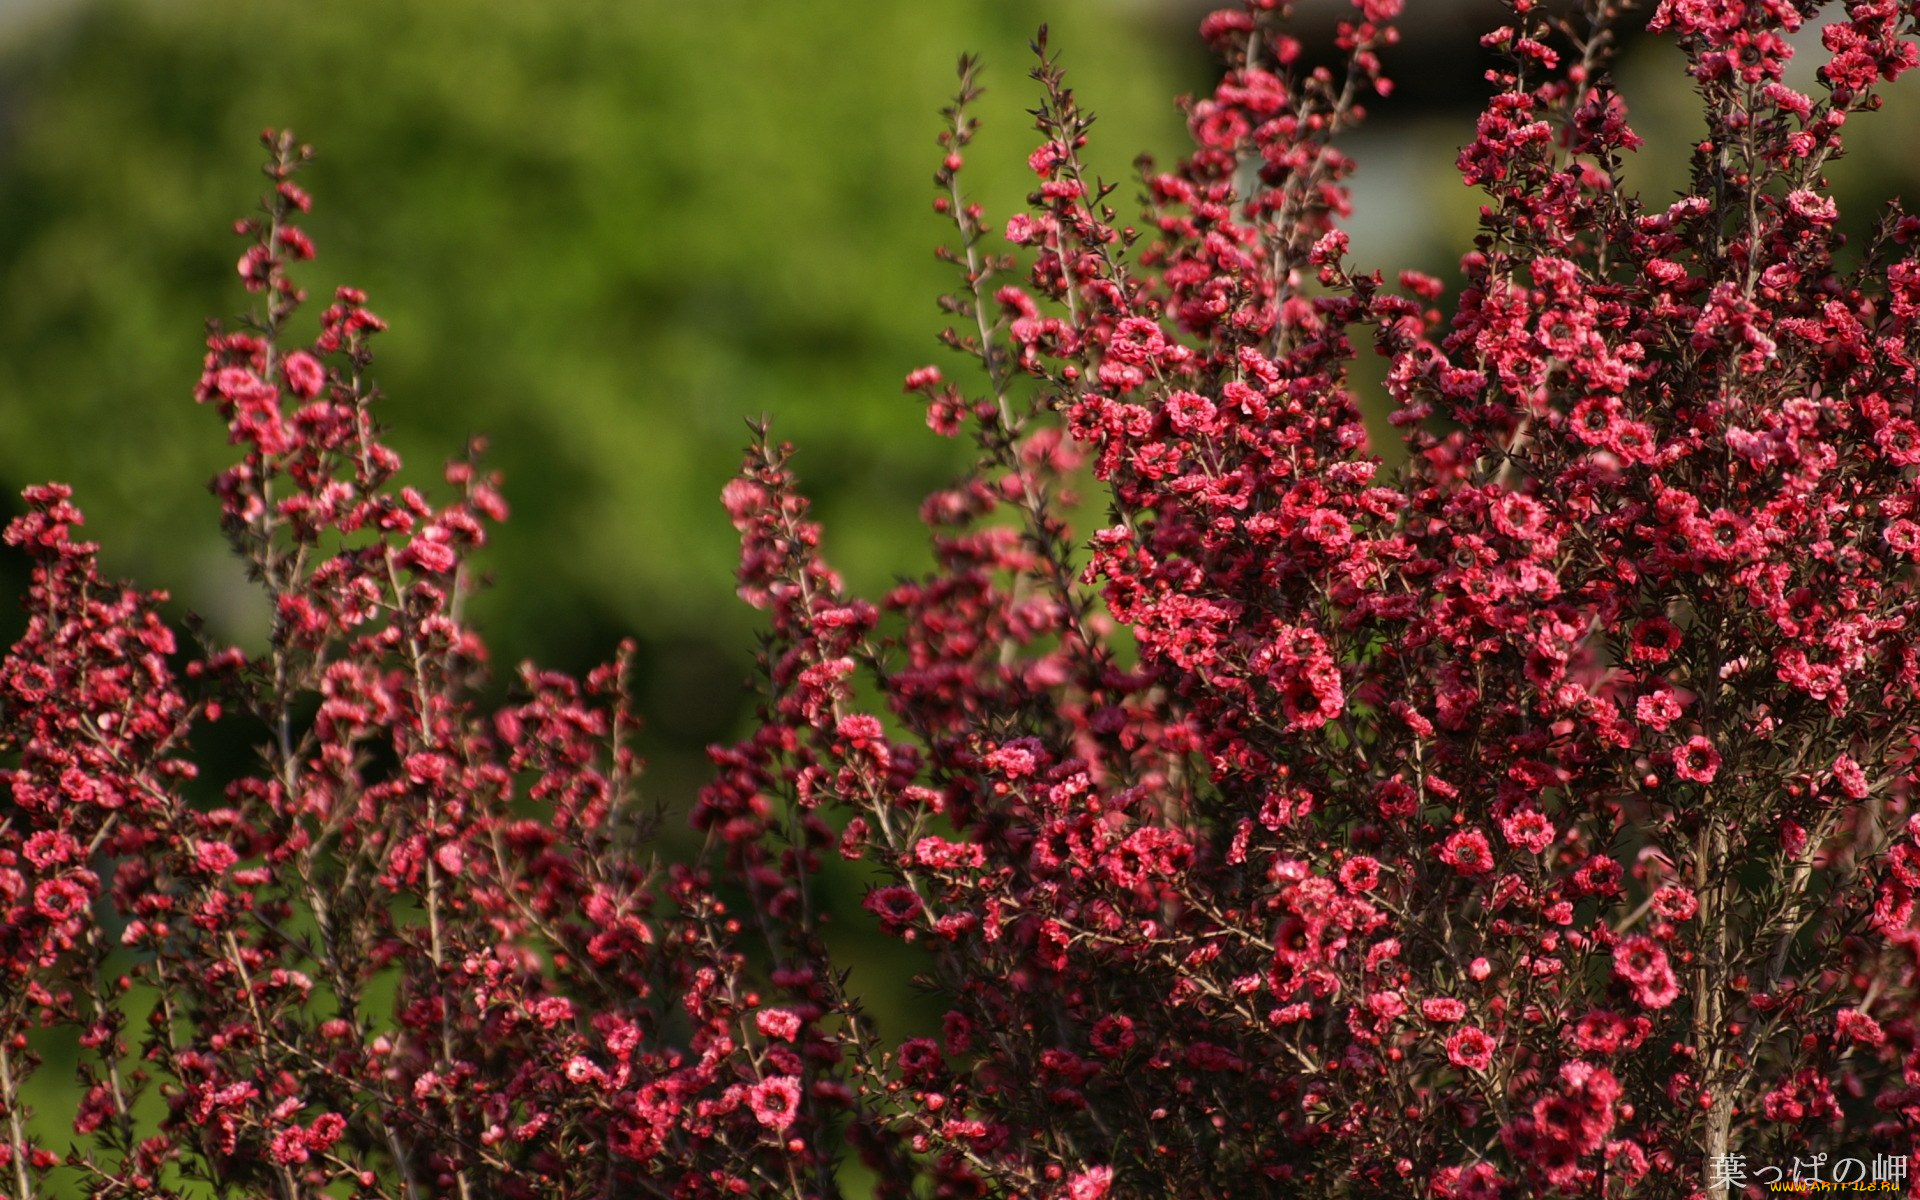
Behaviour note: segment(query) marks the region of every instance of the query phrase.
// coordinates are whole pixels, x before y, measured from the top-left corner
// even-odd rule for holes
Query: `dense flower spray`
[[[224,417],[242,459],[214,482],[228,538],[272,603],[271,649],[259,658],[220,647],[185,655],[154,613],[160,598],[102,582],[64,486],[32,488],[6,540],[36,558],[27,634],[0,665],[6,798],[0,802],[0,1097],[5,1195],[205,1195],[421,1197],[785,1193],[829,1190],[831,1160],[818,1151],[821,1116],[844,1106],[844,1089],[810,1087],[831,1053],[808,1024],[820,1006],[777,1009],[749,984],[728,907],[698,865],[659,866],[646,851],[651,815],[634,800],[633,718],[622,695],[623,660],[579,682],[526,667],[519,699],[496,712],[478,711],[472,694],[486,650],[459,617],[469,555],[506,511],[495,481],[464,459],[445,471],[456,499],[439,506],[394,479],[400,459],[376,438],[368,343],[385,326],[355,290],[339,289],[313,345],[288,344],[285,324],[303,299],[287,268],[313,251],[296,220],[310,202],[293,178],[305,150],[271,133],[267,212],[239,227],[250,243],[238,270],[265,305],[245,331],[213,333],[197,398]],[[19,1089],[48,1033],[78,1033],[85,1091],[67,1139],[32,1135]],[[192,730],[220,720],[247,720],[262,739],[258,769],[215,783],[216,805],[190,804]]]
[[[449,468],[450,504],[401,488],[370,420],[365,298],[340,291],[313,346],[285,345],[292,260],[307,257],[293,143],[272,138],[274,195],[240,268],[267,308],[250,330],[213,336],[200,398],[220,409],[245,457],[216,483],[229,533],[275,606],[271,651],[181,653],[146,596],[100,582],[64,488],[37,488],[8,538],[38,558],[29,632],[0,668],[9,797],[0,828],[0,1148],[15,1196],[43,1195],[57,1169],[108,1195],[176,1195],[198,1180],[247,1195],[838,1195],[837,1148],[856,1147],[884,1196],[1696,1197],[1756,1191],[1759,1164],[1849,1154],[1888,1178],[1920,1148],[1916,602],[1920,221],[1891,212],[1864,246],[1846,248],[1822,176],[1846,124],[1916,62],[1916,5],[1885,0],[1665,0],[1650,25],[1683,49],[1707,115],[1689,193],[1669,205],[1625,192],[1620,165],[1639,143],[1604,70],[1623,5],[1599,0],[1565,21],[1527,0],[1483,43],[1506,62],[1459,169],[1488,199],[1449,320],[1435,279],[1359,274],[1348,265],[1341,132],[1362,116],[1400,0],[1358,0],[1337,35],[1344,66],[1308,67],[1281,3],[1265,0],[1204,20],[1225,74],[1189,111],[1195,151],[1172,171],[1146,171],[1147,217],[1125,226],[1080,161],[1089,124],[1043,43],[1030,209],[993,221],[962,193],[973,70],[948,118],[936,205],[956,226],[952,344],[975,368],[962,383],[929,366],[907,376],[935,431],[974,440],[978,469],[926,502],[934,569],[868,602],[827,567],[784,449],[760,435],[724,502],[742,536],[741,596],[769,613],[756,729],[714,759],[692,817],[708,852],[672,867],[651,860],[617,665],[581,684],[528,669],[521,701],[489,715],[471,698],[485,650],[459,617],[466,557],[505,508],[470,460]],[[939,1036],[899,1040],[874,1027],[819,936],[819,857],[839,853],[881,874],[863,905],[947,1004]],[[19,1086],[48,1030],[78,1031],[89,1085],[68,1164],[20,1118]],[[209,807],[187,803],[195,725],[245,718],[262,731],[262,762]],[[1347,378],[1358,335],[1383,355],[1406,465],[1382,465]],[[1815,92],[1786,86],[1795,33],[1824,19]],[[1075,534],[1066,516],[1091,481],[1111,505],[1105,526]]]

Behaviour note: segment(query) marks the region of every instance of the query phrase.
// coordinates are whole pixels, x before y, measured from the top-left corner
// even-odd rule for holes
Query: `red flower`
[[[1677,627],[1664,616],[1642,618],[1633,626],[1630,642],[1630,656],[1633,661],[1657,665],[1666,662],[1681,644],[1681,634]]]
[[[862,906],[881,919],[883,926],[892,931],[903,928],[915,920],[922,911],[920,900],[910,887],[903,885],[893,885],[875,889],[867,894]]]
[[[1467,1012],[1466,1005],[1456,999],[1445,997],[1437,997],[1420,1001],[1420,1011],[1426,1019],[1437,1024],[1448,1024],[1455,1023],[1463,1019]]]
[[[784,1132],[793,1122],[798,1111],[800,1100],[800,1083],[795,1077],[781,1075],[768,1078],[754,1084],[748,1090],[748,1101],[755,1118],[763,1125],[777,1132]]]
[[[90,901],[90,892],[74,880],[67,878],[57,878],[39,883],[34,894],[34,909],[43,919],[56,924],[62,924],[86,911]]]
[[[1865,774],[1857,762],[1849,755],[1844,753],[1835,758],[1833,765],[1833,774],[1845,795],[1854,800],[1862,800],[1868,796],[1871,789]]]
[[[1554,841],[1555,831],[1550,821],[1540,812],[1528,809],[1516,812],[1502,819],[1501,824],[1502,833],[1509,844],[1536,854],[1543,852]]]
[[[1478,830],[1460,830],[1449,836],[1443,844],[1439,854],[1440,860],[1462,875],[1470,876],[1488,873],[1493,869],[1493,856],[1486,836]]]
[[[283,361],[282,370],[290,390],[299,398],[312,398],[319,393],[325,382],[325,371],[317,359],[303,351],[295,351]]]
[[[1877,1046],[1886,1042],[1886,1034],[1881,1025],[1869,1015],[1857,1008],[1847,1008],[1839,1011],[1835,1017],[1836,1040],[1843,1043],[1849,1042],[1865,1046]]]
[[[1639,697],[1635,703],[1635,715],[1639,721],[1657,731],[1663,731],[1683,714],[1671,688],[1662,686]]]
[[[1614,949],[1614,975],[1629,984],[1636,1002],[1649,1009],[1663,1009],[1677,999],[1680,993],[1679,984],[1665,951],[1652,939],[1642,934],[1621,941]]]
[[[1571,1033],[1573,1042],[1582,1053],[1611,1055],[1626,1047],[1633,1038],[1633,1026],[1625,1019],[1607,1010],[1593,1010],[1574,1023]]]
[[[1467,1025],[1457,1030],[1446,1040],[1447,1059],[1458,1068],[1475,1071],[1486,1071],[1491,1065],[1496,1042],[1489,1034],[1475,1026]]]
[[[1342,864],[1339,874],[1342,885],[1351,892],[1363,893],[1371,890],[1378,885],[1380,877],[1378,861],[1369,856],[1359,854]]]
[[[791,1042],[798,1034],[802,1026],[801,1018],[790,1010],[778,1008],[762,1009],[755,1014],[755,1024],[759,1031],[765,1036],[783,1041]]]
[[[1122,1056],[1135,1045],[1134,1023],[1131,1018],[1121,1015],[1110,1014],[1101,1018],[1094,1026],[1089,1035],[1089,1044],[1099,1054],[1110,1058]]]
[[[1711,741],[1705,737],[1696,735],[1690,738],[1673,756],[1674,773],[1680,778],[1701,784],[1712,783],[1721,764],[1721,757]]]

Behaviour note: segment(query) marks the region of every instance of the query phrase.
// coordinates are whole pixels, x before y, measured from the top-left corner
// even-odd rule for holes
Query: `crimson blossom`
[[[0,1105],[13,1195],[46,1195],[58,1172],[101,1195],[448,1196],[838,1196],[851,1146],[884,1197],[1723,1197],[1852,1161],[1894,1189],[1920,1145],[1920,812],[1915,812],[1920,538],[1920,221],[1893,210],[1851,247],[1822,173],[1880,89],[1916,64],[1920,5],[1884,0],[1663,0],[1648,25],[1683,51],[1706,119],[1688,194],[1668,204],[1626,191],[1621,166],[1639,144],[1606,71],[1625,4],[1596,0],[1565,20],[1526,0],[1482,43],[1504,63],[1459,170],[1487,199],[1455,302],[1428,276],[1361,274],[1348,261],[1345,133],[1377,92],[1400,0],[1354,0],[1335,68],[1310,65],[1279,0],[1206,17],[1222,82],[1188,107],[1194,152],[1172,170],[1145,169],[1146,216],[1127,226],[1081,162],[1089,124],[1041,38],[1030,207],[993,221],[961,191],[975,72],[948,113],[935,207],[955,225],[952,346],[971,367],[964,383],[926,366],[906,377],[935,431],[972,439],[976,469],[926,502],[933,568],[869,601],[828,566],[784,448],[760,433],[723,501],[742,537],[741,595],[769,616],[753,732],[723,748],[691,814],[707,850],[692,864],[654,860],[617,664],[580,683],[526,668],[522,698],[490,714],[473,697],[485,649],[459,616],[468,555],[505,511],[492,478],[459,461],[444,505],[402,486],[371,422],[366,298],[342,289],[311,346],[289,345],[300,151],[273,137],[273,195],[240,269],[268,306],[246,331],[213,335],[199,399],[219,409],[244,457],[215,484],[230,537],[275,606],[269,652],[179,651],[148,595],[102,583],[64,488],[35,488],[8,538],[38,561],[27,635],[0,667],[8,807],[0,810]],[[863,907],[946,1010],[927,1037],[878,1029],[822,937],[821,858],[835,853],[876,873]],[[19,1081],[60,1032],[79,1036],[87,1092],[68,1139],[22,1121]],[[195,804],[194,728],[244,718],[258,731],[262,763]],[[1401,455],[1376,449],[1349,379],[1360,335],[1383,357]],[[1787,63],[1821,20],[1813,91],[1788,86]],[[1089,534],[1069,528],[1090,485],[1109,513]]]

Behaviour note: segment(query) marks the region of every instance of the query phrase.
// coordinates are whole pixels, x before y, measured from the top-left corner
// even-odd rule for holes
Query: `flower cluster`
[[[927,367],[907,378],[937,432],[970,435],[982,453],[974,476],[928,503],[938,568],[886,599],[899,618],[845,651],[890,706],[902,773],[833,792],[890,878],[868,897],[883,926],[926,954],[925,980],[949,1000],[944,1041],[899,1048],[884,1085],[907,1099],[889,1119],[953,1193],[1074,1194],[1090,1165],[1127,1195],[1704,1195],[1715,1155],[1779,1153],[1842,1127],[1886,1153],[1908,1153],[1920,1132],[1914,881],[1915,592],[1914,221],[1895,214],[1850,258],[1822,175],[1845,124],[1915,61],[1912,6],[1850,2],[1825,29],[1817,96],[1788,89],[1782,69],[1816,4],[1669,1],[1650,21],[1687,54],[1707,115],[1689,196],[1653,205],[1621,186],[1621,164],[1640,144],[1605,73],[1620,5],[1597,2],[1568,22],[1523,1],[1483,45],[1506,62],[1459,171],[1488,198],[1450,318],[1435,279],[1357,274],[1348,264],[1340,135],[1379,76],[1398,3],[1359,3],[1337,35],[1345,68],[1309,67],[1277,3],[1214,14],[1202,27],[1227,64],[1214,94],[1189,105],[1195,153],[1171,172],[1148,171],[1145,222],[1122,225],[1079,162],[1087,123],[1043,49],[1031,209],[995,223],[959,193],[971,83],[953,115],[937,206],[958,228],[955,346],[979,365],[973,392]],[[1405,466],[1377,455],[1347,373],[1361,334],[1383,355]],[[1081,556],[1063,521],[1088,473],[1112,504]],[[828,775],[862,770],[842,745]]]
[[[213,332],[196,398],[218,410],[241,457],[213,483],[227,533],[272,606],[270,646],[261,656],[214,645],[184,651],[155,613],[161,599],[102,581],[65,487],[36,487],[5,539],[35,560],[27,631],[0,668],[0,1121],[0,1191],[16,1199],[52,1194],[175,1196],[201,1186],[279,1196],[733,1195],[769,1188],[820,1190],[831,1174],[822,1131],[841,1094],[823,1083],[814,1009],[777,1006],[783,983],[748,970],[735,922],[703,867],[652,861],[620,661],[579,681],[526,667],[513,702],[486,712],[475,698],[486,649],[460,616],[469,556],[507,513],[495,480],[464,459],[444,473],[455,499],[439,505],[395,480],[401,465],[373,425],[368,341],[385,326],[355,290],[339,289],[311,345],[289,345],[287,323],[303,299],[288,270],[313,249],[294,221],[310,202],[293,178],[305,150],[269,134],[271,194],[262,217],[242,223],[241,279],[265,301],[245,330]],[[26,1121],[22,1084],[58,1037],[79,1038],[85,1092],[67,1131]],[[193,742],[236,722],[261,743],[258,766],[211,779],[197,768]]]
[[[1883,0],[1663,0],[1648,25],[1684,52],[1706,116],[1687,196],[1651,203],[1621,185],[1638,140],[1605,73],[1624,4],[1593,0],[1573,19],[1523,0],[1483,44],[1504,66],[1458,170],[1487,200],[1451,311],[1435,278],[1360,273],[1348,262],[1345,133],[1377,93],[1401,0],[1356,0],[1335,34],[1340,65],[1314,65],[1278,0],[1256,0],[1202,22],[1225,71],[1189,108],[1193,153],[1143,176],[1148,212],[1126,225],[1081,160],[1090,124],[1041,38],[1030,205],[996,221],[963,193],[974,69],[947,115],[935,208],[954,224],[951,346],[971,366],[964,381],[924,366],[905,379],[936,433],[971,439],[976,468],[925,503],[933,567],[869,601],[831,570],[785,449],[761,431],[723,502],[742,538],[740,596],[767,613],[758,716],[693,804],[696,861],[654,862],[617,663],[581,683],[527,668],[515,703],[487,714],[474,698],[486,651],[460,617],[467,558],[506,510],[472,457],[449,468],[450,503],[405,488],[371,421],[366,297],[340,290],[313,345],[288,344],[292,262],[311,256],[291,141],[271,138],[273,194],[239,269],[267,306],[246,331],[213,335],[199,397],[223,415],[242,460],[215,483],[228,533],[273,605],[269,652],[177,648],[149,596],[103,584],[64,488],[37,488],[8,538],[38,561],[28,634],[0,665],[0,906],[0,1161],[22,1199],[66,1169],[100,1191],[166,1195],[188,1182],[292,1196],[839,1195],[841,1147],[859,1152],[880,1196],[1724,1197],[1708,1163],[1780,1158],[1845,1130],[1856,1153],[1920,1150],[1920,740],[1919,220],[1893,213],[1850,249],[1823,175],[1846,126],[1919,59],[1915,6]],[[886,1037],[824,939],[817,875],[835,854],[876,873],[861,908],[945,1007],[935,1036]],[[20,1117],[20,1081],[60,1030],[80,1034],[87,1090],[66,1164]],[[1402,456],[1380,453],[1349,375],[1361,338],[1381,354]],[[263,746],[258,769],[198,779],[190,737],[244,719]],[[1814,93],[1785,83],[1798,32],[1828,8]],[[1103,525],[1073,532],[1089,486],[1108,503]],[[127,995],[151,1005],[145,1034],[129,1043]]]

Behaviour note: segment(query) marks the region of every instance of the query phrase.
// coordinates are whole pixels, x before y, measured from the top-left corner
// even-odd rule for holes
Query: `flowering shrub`
[[[972,70],[949,117],[936,205],[956,226],[953,346],[978,369],[964,385],[927,366],[907,377],[936,431],[974,439],[979,468],[925,505],[936,565],[874,603],[852,595],[825,562],[785,451],[761,435],[723,499],[742,537],[741,595],[769,615],[757,727],[715,762],[691,817],[708,850],[693,864],[653,860],[617,663],[581,683],[525,668],[520,698],[490,714],[473,698],[486,651],[459,616],[468,556],[506,509],[470,459],[450,466],[445,504],[402,486],[369,416],[372,312],[343,288],[310,346],[291,342],[292,262],[309,257],[291,139],[271,138],[273,194],[239,270],[266,308],[245,331],[214,333],[198,398],[220,411],[243,458],[215,482],[227,531],[275,610],[269,651],[179,650],[148,595],[103,583],[65,488],[33,488],[7,539],[37,559],[28,633],[0,667],[9,796],[0,831],[0,1100],[11,1193],[43,1195],[57,1167],[101,1195],[452,1196],[837,1194],[838,1148],[856,1147],[886,1196],[1716,1196],[1758,1188],[1735,1168],[1831,1150],[1890,1164],[1920,1148],[1917,762],[1920,220],[1893,213],[1846,255],[1821,175],[1847,122],[1916,61],[1916,5],[1850,0],[1830,15],[1815,94],[1790,89],[1783,71],[1816,0],[1664,0],[1650,24],[1684,49],[1707,116],[1690,194],[1664,207],[1625,192],[1619,168],[1638,143],[1605,73],[1615,2],[1563,24],[1524,0],[1484,43],[1507,61],[1459,169],[1488,199],[1450,321],[1433,278],[1360,275],[1347,264],[1340,134],[1362,115],[1399,0],[1360,0],[1339,34],[1343,68],[1306,67],[1276,2],[1211,15],[1201,30],[1227,64],[1220,87],[1189,107],[1196,150],[1172,172],[1147,171],[1147,219],[1125,227],[1079,159],[1089,123],[1042,44],[1032,206],[993,224],[961,194]],[[837,852],[879,873],[863,905],[946,1003],[938,1037],[886,1038],[821,940],[820,858]],[[66,1144],[26,1126],[19,1090],[47,1036],[78,1034],[86,1092]],[[1358,333],[1384,356],[1407,464],[1390,471],[1372,451],[1347,374]],[[197,805],[192,732],[228,720],[256,729],[261,761]],[[1106,526],[1077,536],[1066,522],[1089,472],[1111,503]]]

